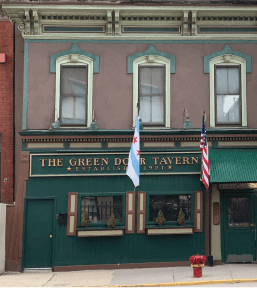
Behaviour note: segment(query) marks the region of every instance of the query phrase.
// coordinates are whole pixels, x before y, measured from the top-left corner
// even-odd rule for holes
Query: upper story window
[[[221,66],[215,65],[215,92],[216,120],[216,124],[241,124],[241,91],[240,66]]]
[[[140,116],[145,127],[150,129],[159,128],[170,128],[170,112],[171,108],[170,101],[171,94],[170,90],[170,74],[175,72],[175,56],[169,54],[165,52],[161,52],[155,49],[154,45],[149,45],[146,51],[140,52],[128,57],[127,62],[127,73],[133,73],[133,127],[136,123],[137,110],[138,102],[140,107]]]
[[[81,50],[77,44],[73,44],[69,50],[61,51],[50,56],[50,73],[56,73],[55,109],[55,122],[58,118],[62,128],[69,127],[89,127],[92,121],[93,84],[93,73],[99,73],[99,55],[95,55],[90,52]]]
[[[140,114],[143,125],[165,125],[165,116],[164,118],[165,112],[165,66],[148,66],[141,65],[139,68],[139,92]]]
[[[60,125],[87,125],[87,107],[88,85],[88,70],[87,66],[65,66],[61,65],[61,79],[60,83],[61,87],[60,108]]]
[[[247,126],[247,112],[246,89],[246,73],[251,73],[251,56],[245,54],[241,52],[235,52],[226,44],[223,50],[214,52],[204,57],[204,73],[210,73],[210,127],[243,127]]]

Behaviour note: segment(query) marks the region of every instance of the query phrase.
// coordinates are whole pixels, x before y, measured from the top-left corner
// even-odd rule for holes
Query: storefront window
[[[113,214],[115,215],[116,223],[118,223],[122,222],[122,208],[123,210],[122,201],[122,196],[102,196],[98,197],[96,196],[93,196],[89,197],[83,197],[81,203],[81,223],[85,214],[86,214],[91,223],[107,223],[109,220],[111,215]]]
[[[151,195],[150,198],[149,217],[149,221],[151,222],[155,222],[158,215],[160,209],[163,213],[165,219],[166,217],[166,221],[177,221],[178,215],[181,207],[185,215],[185,220],[187,221],[191,221],[191,195]]]

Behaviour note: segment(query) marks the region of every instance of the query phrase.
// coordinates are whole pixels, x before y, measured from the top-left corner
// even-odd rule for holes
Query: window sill
[[[186,227],[182,226],[184,227],[162,227],[146,228],[146,234],[149,235],[163,235],[180,234],[193,234],[194,232],[193,227]]]
[[[97,229],[86,228],[84,229],[77,229],[77,237],[95,237],[112,236],[123,236],[124,234],[124,230],[126,229],[120,229],[120,226],[119,228],[115,228]],[[93,226],[92,228],[94,228]]]

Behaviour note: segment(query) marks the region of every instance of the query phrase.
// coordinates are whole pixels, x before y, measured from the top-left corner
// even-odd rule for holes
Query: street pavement
[[[128,269],[106,270],[88,270],[72,272],[53,272],[50,270],[28,270],[23,273],[13,272],[5,272],[0,277],[0,287],[101,287],[140,287],[145,286],[149,287],[160,286],[168,286],[166,287],[201,285],[201,287],[208,285],[220,287],[220,286],[233,287],[233,285],[240,285],[237,283],[246,283],[239,286],[248,287],[247,283],[252,287],[257,287],[257,264],[225,264],[212,267],[203,267],[203,277],[199,278],[193,278],[193,270],[190,266],[184,267],[151,268],[143,269]]]

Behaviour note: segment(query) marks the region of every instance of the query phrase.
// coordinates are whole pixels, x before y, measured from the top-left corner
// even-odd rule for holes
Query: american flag
[[[202,166],[201,177],[202,181],[208,191],[209,187],[209,163],[208,150],[208,146],[206,134],[206,117],[204,112],[203,119],[202,128],[200,144],[200,149],[202,152]]]

